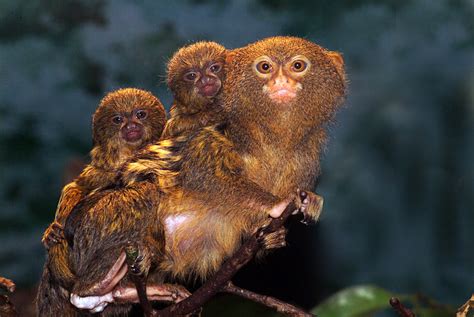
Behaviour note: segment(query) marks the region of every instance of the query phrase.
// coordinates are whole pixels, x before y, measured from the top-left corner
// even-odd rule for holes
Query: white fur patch
[[[102,312],[108,304],[114,302],[113,296],[111,292],[101,296],[95,296],[81,297],[75,294],[71,294],[70,298],[70,302],[75,306],[80,309],[87,309],[93,313]]]
[[[168,233],[173,233],[177,228],[179,226],[187,220],[188,220],[189,216],[185,214],[181,214],[179,215],[175,215],[169,216],[165,219],[165,223],[166,229]]]

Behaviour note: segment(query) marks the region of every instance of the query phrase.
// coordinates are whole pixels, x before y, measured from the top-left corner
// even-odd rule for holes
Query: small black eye
[[[218,73],[221,69],[223,67],[219,64],[218,63],[211,65],[209,69],[210,69],[210,71],[214,73]]]
[[[122,116],[118,115],[116,117],[115,115],[112,119],[112,122],[115,124],[119,124],[123,123],[124,120]]]
[[[195,72],[189,72],[184,75],[184,79],[188,81],[194,81],[197,77],[197,73]]]
[[[136,117],[141,120],[145,119],[147,116],[147,112],[144,110],[138,110],[136,113]]]

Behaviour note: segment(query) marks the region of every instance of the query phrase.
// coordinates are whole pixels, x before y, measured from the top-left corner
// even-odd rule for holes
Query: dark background
[[[363,283],[375,284],[400,293],[420,293],[457,307],[471,295],[474,283],[474,241],[472,233],[474,214],[474,5],[471,0],[439,1],[354,0],[350,1],[258,0],[228,1],[73,1],[2,1],[0,6],[0,275],[14,279],[21,289],[33,289],[39,278],[45,253],[40,243],[42,232],[52,219],[61,188],[78,161],[86,161],[91,145],[90,118],[96,106],[105,93],[120,87],[132,86],[151,90],[169,107],[171,96],[164,83],[166,61],[175,50],[184,44],[204,39],[214,40],[232,49],[271,35],[297,35],[344,54],[349,82],[348,99],[332,130],[332,137],[323,162],[323,174],[317,191],[325,197],[324,213],[319,224],[309,229],[295,223],[290,233],[290,248],[273,254],[262,266],[248,268],[238,279],[246,286],[253,279],[255,288],[309,307],[341,288]]]

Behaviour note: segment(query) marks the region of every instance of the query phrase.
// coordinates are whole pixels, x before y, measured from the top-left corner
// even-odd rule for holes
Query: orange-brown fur
[[[199,206],[200,212],[195,222],[203,224],[202,233],[211,237],[198,242],[193,238],[194,250],[202,249],[202,255],[210,259],[189,265],[188,269],[181,269],[184,263],[193,263],[190,254],[184,254],[181,259],[169,263],[167,269],[179,275],[191,272],[204,276],[220,265],[222,259],[238,246],[239,238],[252,232],[266,221],[266,214],[246,208],[245,204],[234,199],[256,203],[254,207],[269,206],[295,192],[297,188],[312,189],[319,171],[319,158],[326,139],[325,125],[332,119],[345,94],[345,85],[342,68],[320,47],[307,41],[295,38],[278,37],[265,40],[234,51],[228,60],[227,78],[223,92],[223,105],[230,114],[227,125],[222,132],[211,128],[205,128],[196,135],[181,155],[185,157],[180,173],[182,186],[186,189],[209,195],[204,199],[206,206]],[[279,59],[299,54],[305,54],[312,59],[313,67],[310,74],[302,80],[303,92],[291,105],[284,109],[268,100],[256,87],[262,87],[261,81],[249,72],[253,61],[258,57],[273,52]],[[190,240],[190,231],[172,239],[179,242]],[[215,224],[216,210],[222,211],[222,219]],[[176,250],[169,250],[169,254],[181,254]],[[168,210],[180,207],[172,205]],[[175,205],[183,204],[182,200]],[[210,200],[217,205],[212,206]]]
[[[247,47],[233,51],[227,61],[229,69],[226,84],[228,88],[223,91],[223,103],[229,113],[229,123],[225,135],[230,139],[245,162],[244,175],[275,195],[282,196],[298,188],[311,189],[320,170],[319,161],[322,149],[326,141],[326,126],[333,118],[345,95],[345,79],[341,56],[335,52],[329,52],[317,45],[303,39],[291,37],[274,37],[252,44]],[[283,60],[302,54],[311,60],[312,66],[309,72],[300,81],[304,89],[291,104],[283,106],[271,102],[258,87],[262,87],[264,81],[256,76],[248,76],[252,63],[258,56],[267,55],[277,60]]]
[[[170,118],[165,127],[162,138],[166,138],[178,136],[185,132],[190,132],[202,127],[223,122],[223,114],[219,99],[219,94],[212,97],[204,97],[196,92],[196,87],[191,83],[184,80],[183,78],[187,72],[198,69],[202,69],[214,63],[218,63],[223,66],[225,62],[226,50],[223,46],[214,42],[198,42],[182,48],[175,53],[168,63],[168,85],[174,96],[174,102],[170,110]],[[216,74],[222,82],[225,74],[223,70]]]
[[[226,79],[222,94],[224,111],[229,114],[227,124],[222,127],[205,127],[188,136],[163,141],[148,147],[123,168],[122,180],[126,186],[115,191],[104,193],[84,209],[92,222],[95,208],[99,208],[105,217],[112,219],[116,209],[125,212],[141,200],[132,199],[143,195],[153,183],[159,195],[159,202],[149,207],[164,220],[166,241],[165,258],[160,264],[159,270],[175,278],[205,277],[217,270],[223,261],[240,245],[240,241],[266,223],[269,219],[267,213],[270,208],[295,193],[297,188],[306,189],[312,188],[320,169],[319,160],[326,138],[326,126],[333,118],[345,95],[345,78],[341,56],[337,53],[327,51],[315,44],[302,39],[291,37],[277,37],[266,39],[236,50],[229,54],[226,63]],[[305,76],[297,80],[302,88],[291,102],[282,105],[271,101],[262,87],[268,82],[256,76],[252,67],[257,58],[265,55],[279,63],[286,63],[287,59],[302,54],[309,59],[311,66]],[[86,253],[90,245],[83,243],[84,226],[80,226],[74,232],[74,253]],[[110,245],[97,240],[93,248],[108,251],[111,255]],[[166,224],[176,216],[186,217],[185,221],[174,227]],[[76,293],[87,293],[87,284],[81,285],[76,284]],[[107,199],[111,203],[106,206],[102,201]],[[126,235],[117,231],[110,235]],[[114,195],[115,199],[108,199],[107,195]],[[144,177],[152,182],[143,182]]]
[[[94,146],[91,152],[91,162],[74,181],[64,187],[58,204],[54,222],[64,225],[73,208],[77,205],[82,198],[94,191],[114,184],[118,168],[136,152],[147,144],[157,141],[161,135],[165,122],[165,111],[159,100],[150,93],[139,89],[129,88],[118,90],[109,94],[103,98],[93,117],[93,136]],[[69,294],[67,290],[72,287],[77,277],[71,266],[68,246],[64,240],[49,247],[46,263],[37,298],[37,308],[39,316],[51,316],[56,315],[73,316],[78,313],[69,302]],[[134,109],[139,109],[147,111],[148,115],[142,122],[143,126],[143,135],[137,142],[128,142],[120,136],[122,127],[111,122],[111,118],[118,114],[130,113]],[[51,225],[44,234],[43,241],[47,240],[53,229]],[[100,231],[103,228],[94,228]],[[102,227],[106,227],[105,222]]]

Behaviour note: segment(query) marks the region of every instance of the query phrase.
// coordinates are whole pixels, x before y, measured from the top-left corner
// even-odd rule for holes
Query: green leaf
[[[361,285],[345,289],[333,295],[327,299],[311,311],[319,317],[343,317],[364,316],[368,316],[377,311],[390,307],[389,300],[394,295],[383,289],[375,286],[367,285]]]

